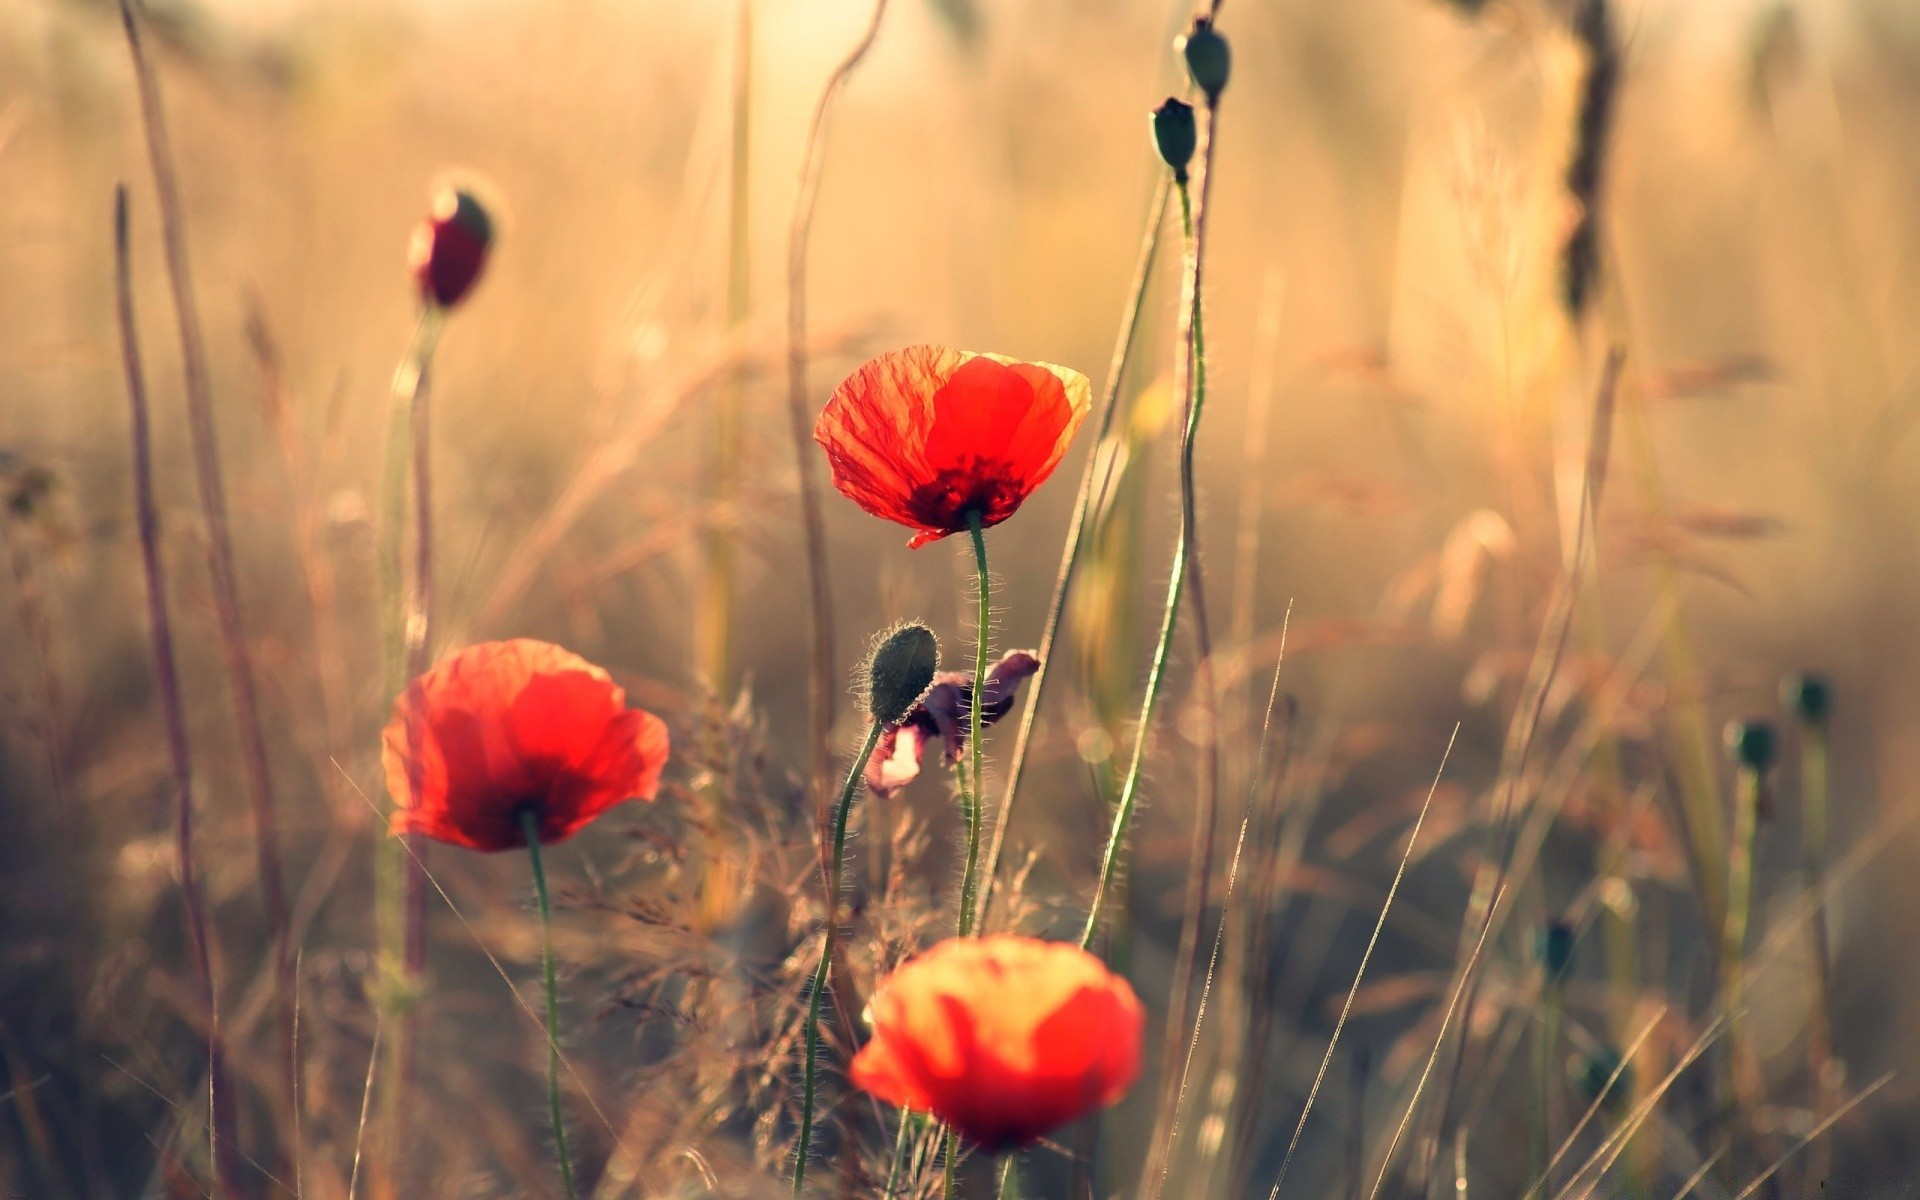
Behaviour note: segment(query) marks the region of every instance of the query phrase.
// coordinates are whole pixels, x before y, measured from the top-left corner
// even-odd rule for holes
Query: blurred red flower
[[[423,300],[446,309],[457,304],[470,292],[483,270],[493,238],[493,224],[486,210],[471,192],[447,187],[436,195],[432,212],[415,230],[409,252],[409,265]]]
[[[851,1062],[850,1075],[859,1088],[907,1110],[930,1112],[982,1147],[995,1151],[1031,1143],[1057,1127],[1119,1100],[1137,1078],[1140,1062],[1144,1012],[1130,985],[1078,946],[1010,935],[945,940],[902,966],[880,985],[870,1005],[874,1035]]]
[[[968,513],[977,511],[984,527],[1004,522],[1053,471],[1092,404],[1088,378],[1067,368],[921,344],[886,353],[867,362],[836,389],[815,425],[814,436],[827,452],[835,487],[870,513],[917,530],[910,547],[968,530]]]
[[[658,716],[626,707],[625,694],[602,669],[553,644],[525,639],[478,644],[456,653],[413,681],[397,701],[383,736],[383,758],[389,790],[399,808],[392,817],[393,833],[417,833],[474,850],[499,851],[526,846],[521,814],[533,811],[542,845],[564,840],[609,808],[631,799],[653,799],[669,752],[668,732]]]

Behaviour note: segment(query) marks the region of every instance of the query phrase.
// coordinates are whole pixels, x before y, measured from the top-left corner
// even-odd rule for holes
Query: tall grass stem
[[[192,281],[184,212],[157,75],[144,47],[137,0],[120,0],[119,6],[134,73],[159,210],[164,250],[180,342],[192,453],[207,535],[214,603],[231,687],[253,821],[257,868],[264,912],[270,932],[274,993],[281,1039],[281,1095],[289,1106],[295,1091],[291,1066],[291,958],[289,909],[278,843],[274,792],[252,660],[242,615],[206,353]]]
[[[132,292],[127,188],[116,187],[114,221],[116,307],[123,365],[130,404],[134,499],[146,592],[155,677],[161,701],[174,786],[174,848],[198,998],[208,1019],[207,1043],[210,1149],[218,1190],[232,1190],[234,1169],[226,1110],[231,1107],[216,1000],[212,944],[194,846],[194,796],[191,752],[185,718],[185,706],[175,657],[153,477],[150,415]]]

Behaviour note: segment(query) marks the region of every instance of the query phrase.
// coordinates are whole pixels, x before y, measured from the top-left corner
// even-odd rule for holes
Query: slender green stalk
[[[876,721],[870,722],[863,746],[850,768],[837,801],[833,826],[823,949],[813,978],[806,1019],[802,1114],[793,1175],[793,1194],[801,1195],[811,1147],[817,1089],[818,1023],[822,1004],[829,982],[829,973],[837,938],[837,904],[842,882],[845,844],[850,811],[864,768],[881,735],[882,726]]]
[[[391,385],[378,511],[376,566],[380,601],[384,698],[389,704],[406,686],[417,659],[423,667],[426,581],[418,578],[408,587],[404,555],[409,471],[423,464],[415,454],[416,428],[423,428],[428,370],[444,321],[444,310],[431,303],[423,306]],[[382,839],[376,862],[376,911],[383,981],[382,1003],[397,1017],[394,1036],[387,1042],[386,1076],[390,1082],[383,1101],[382,1115],[391,1179],[400,1183],[400,1158],[408,1143],[414,1033],[411,1011],[424,944],[424,862],[397,839]],[[420,531],[424,535],[427,498],[421,478]]]
[[[1815,956],[1814,970],[1817,992],[1813,1028],[1808,1038],[1808,1063],[1813,1091],[1812,1112],[1819,1118],[1837,1110],[1839,1099],[1836,1076],[1831,1069],[1833,1022],[1830,938],[1825,900],[1829,776],[1827,727],[1824,719],[1803,720],[1800,762],[1800,788],[1803,822],[1803,838],[1808,888],[1815,900],[1812,921]],[[1823,1139],[1815,1145],[1808,1164],[1809,1178],[1824,1181],[1831,1152],[1830,1144]]]
[[[1188,574],[1187,562],[1189,547],[1185,520],[1174,549],[1163,616],[1143,698],[1129,766],[1114,815],[1113,824],[1080,943],[1083,948],[1090,948],[1098,931],[1100,917],[1138,800],[1146,748],[1165,675],[1173,635]],[[1190,187],[1184,181],[1176,181],[1184,236],[1191,246],[1193,227]],[[1189,444],[1199,415],[1198,405],[1188,405],[1186,440]],[[1191,346],[1181,346],[1178,353],[1190,354]]]
[[[1744,1039],[1745,948],[1750,918],[1752,866],[1762,779],[1759,771],[1744,764],[1739,767],[1727,872],[1727,911],[1723,931],[1721,971],[1728,1025],[1726,1048],[1729,1130],[1737,1123],[1743,1107],[1742,1056],[1748,1051]]]
[[[555,964],[552,946],[550,900],[540,850],[537,815],[529,809],[522,812],[522,826],[526,836],[541,921],[548,1052],[548,1092],[550,1115],[564,1192],[568,1200],[575,1200],[576,1194],[565,1132],[559,1080],[560,1058],[557,1036],[557,989]]]
[[[1100,460],[1097,447],[1106,440],[1119,407],[1118,395],[1135,342],[1159,246],[1171,184],[1170,176],[1163,173],[1154,193],[1103,392],[1100,413],[1092,440],[1096,452],[1090,453],[1084,467],[1037,655],[1040,663],[1030,684],[1007,770],[1006,785],[980,884],[978,925],[985,925],[1015,800],[1040,707],[1081,546],[1095,517],[1096,474]]]
[[[975,560],[977,600],[975,667],[969,707],[968,769],[962,788],[962,800],[965,811],[967,846],[961,884],[958,924],[959,936],[968,936],[975,927],[975,903],[981,835],[981,814],[985,780],[982,771],[982,710],[987,680],[988,643],[990,634],[990,578],[980,513],[968,512],[968,523]]]
[[[910,1111],[902,1110],[890,1160],[888,1173],[884,1187],[882,1200],[895,1200],[901,1166],[906,1154],[910,1138],[910,1132],[915,1120],[914,1116]]]

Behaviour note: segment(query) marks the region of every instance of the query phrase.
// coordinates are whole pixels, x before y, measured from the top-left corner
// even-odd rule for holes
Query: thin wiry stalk
[[[1269,1194],[1270,1200],[1276,1200],[1290,1164],[1338,1046],[1339,1041],[1393,903],[1459,732],[1456,724],[1426,797],[1414,824],[1381,910],[1367,944],[1321,1063]]]
[[[1101,913],[1137,803],[1147,742],[1152,728],[1185,586],[1189,582],[1187,524],[1184,516],[1174,550],[1163,617],[1144,693],[1128,771],[1125,777],[1080,943],[1083,948],[1090,948],[1098,930]],[[1190,284],[1194,272],[1192,202],[1189,183],[1176,178],[1174,185],[1180,198],[1183,229],[1188,249],[1187,279]],[[1176,341],[1176,395],[1187,391],[1191,385],[1191,337],[1183,336]],[[1197,294],[1184,283],[1180,321],[1182,335],[1191,335],[1191,310]],[[1198,414],[1189,393],[1182,460],[1183,474],[1190,467],[1186,452]]]
[[[876,41],[889,0],[876,0],[872,16],[863,34],[829,76],[817,102],[807,136],[789,229],[787,355],[790,415],[798,475],[797,486],[808,572],[810,705],[809,714],[810,787],[816,794],[826,786],[830,765],[829,733],[832,727],[835,681],[832,604],[824,526],[815,476],[814,449],[810,438],[806,337],[806,275],[808,246],[824,159],[828,120],[835,102],[851,76]]]
[[[1773,1162],[1734,1197],[1734,1200],[1748,1200],[1792,1157],[1822,1135],[1842,1118],[1893,1079],[1895,1072],[1888,1072],[1869,1084],[1843,1105],[1812,1128],[1787,1151]]]
[[[242,617],[204,343],[191,279],[184,211],[166,125],[157,75],[146,53],[136,9],[139,0],[119,0],[122,23],[132,62],[158,203],[167,267],[179,333],[192,449],[208,540],[214,600],[231,685],[253,817],[257,864],[265,916],[271,934],[275,997],[280,1019],[283,1064],[290,1064],[291,1038],[289,912],[278,846],[274,794],[252,662]],[[289,1070],[282,1083],[289,1103],[294,1083]]]
[[[381,1040],[384,1024],[380,1010],[375,1008],[375,1024],[356,1131],[347,1196],[347,1200],[355,1200],[360,1173],[366,1128],[377,1068],[380,1058]]]
[[[868,759],[872,754],[884,728],[876,721],[870,723],[861,751],[856,755],[837,801],[834,815],[821,956],[812,981],[806,1019],[802,1111],[791,1187],[795,1196],[801,1195],[810,1154],[816,1096],[820,1009],[829,984],[829,972],[838,938],[837,909],[843,874],[844,857],[849,815]]]
[[[1225,909],[1232,901],[1250,818],[1246,816],[1242,822],[1231,857],[1221,920],[1218,924],[1191,1032],[1179,1076],[1165,1138],[1154,1138],[1154,1151],[1159,1159],[1158,1169],[1148,1172],[1153,1181],[1151,1196],[1158,1197],[1163,1193],[1172,1161],[1172,1148],[1179,1135],[1181,1113],[1187,1096],[1189,1079],[1202,1034],[1208,1002],[1226,933]]]
[[[1015,801],[1040,707],[1083,538],[1092,524],[1098,454],[1090,451],[1082,474],[1038,650],[1039,665],[1029,685],[1027,703],[1022,714],[1008,767],[1008,776],[994,832],[981,875],[978,927],[986,927],[996,878]],[[1105,384],[1092,444],[1096,450],[1109,434],[1118,406],[1118,397],[1135,342],[1160,241],[1172,185],[1169,175],[1161,174],[1150,208]]]
[[[1741,1015],[1745,1007],[1746,944],[1753,893],[1752,872],[1763,781],[1760,772],[1745,764],[1738,765],[1727,877],[1727,906],[1720,947],[1721,985],[1730,1017],[1727,1037],[1725,1114],[1729,1139],[1735,1147],[1730,1166],[1737,1172],[1744,1164],[1739,1148],[1743,1141],[1742,1116],[1751,1116],[1752,1090],[1746,1083],[1745,1057],[1749,1051]]]
[[[233,1187],[232,1156],[222,1149],[230,1134],[223,1107],[231,1106],[218,1021],[212,947],[194,847],[193,774],[183,697],[175,658],[153,479],[149,405],[138,341],[131,277],[127,188],[116,187],[114,221],[116,306],[123,364],[130,405],[134,500],[147,598],[155,676],[165,723],[175,796],[175,853],[198,998],[206,1011],[210,1139],[216,1179],[223,1188]]]
[[[1800,790],[1803,819],[1803,844],[1809,892],[1817,898],[1824,897],[1827,850],[1828,771],[1828,732],[1825,717],[1803,721],[1800,760]],[[1817,997],[1808,1042],[1808,1069],[1814,1091],[1812,1109],[1816,1113],[1830,1112],[1838,1101],[1835,1085],[1838,1081],[1830,1067],[1833,1048],[1832,958],[1825,899],[1818,899],[1812,917]],[[1829,1150],[1824,1142],[1810,1160],[1808,1170],[1814,1180],[1826,1178]]]
[[[376,548],[383,654],[383,699],[389,703],[425,668],[428,582],[431,560],[430,492],[428,484],[427,400],[431,362],[443,325],[444,311],[435,304],[423,305],[390,389],[387,433],[380,487]],[[413,994],[424,960],[424,843],[409,833],[406,854],[399,839],[383,839],[376,868],[376,902],[388,1001],[399,1006],[397,1026],[389,1044],[388,1082],[382,1116],[390,1177],[400,1185],[405,1152],[409,1144],[416,1022],[412,1009]],[[416,576],[409,584],[405,561],[409,471],[415,476]]]
[[[1199,544],[1195,468],[1197,432],[1206,397],[1206,355],[1202,315],[1207,219],[1214,172],[1218,117],[1217,101],[1209,101],[1203,137],[1196,156],[1191,215],[1182,208],[1188,229],[1188,257],[1180,316],[1179,343],[1186,347],[1185,370],[1191,380],[1181,380],[1182,358],[1176,358],[1176,394],[1187,395],[1187,416],[1182,439],[1179,476],[1182,536],[1187,548],[1185,563],[1192,602],[1188,609],[1195,639],[1194,707],[1204,721],[1197,786],[1198,801],[1191,845],[1182,923],[1169,990],[1168,1018],[1162,1053],[1163,1090],[1171,1088],[1194,977],[1215,848],[1218,803],[1219,719],[1209,618]],[[1163,1093],[1163,1105],[1174,1102],[1171,1090]]]
[[[557,982],[552,940],[550,902],[540,847],[537,815],[530,807],[521,812],[521,825],[526,838],[541,924],[543,977],[545,999],[548,1060],[548,1096],[550,1117],[563,1189],[567,1200],[575,1200],[576,1194],[564,1122],[560,1085],[560,1057],[557,1033]]]
[[[1285,650],[1285,638],[1283,632],[1264,716],[1254,769],[1249,778],[1242,824],[1231,861],[1226,892],[1200,1000],[1173,1104],[1167,1119],[1165,1137],[1155,1134],[1151,1141],[1151,1154],[1158,1156],[1160,1167],[1156,1170],[1150,1157],[1146,1175],[1154,1182],[1153,1197],[1164,1192],[1188,1087],[1188,1079],[1200,1039],[1207,1001],[1220,960],[1227,933],[1242,852],[1266,771],[1274,724],[1274,716],[1280,697],[1280,682]]]
[[[1600,502],[1604,489],[1610,452],[1613,413],[1624,356],[1617,348],[1608,354],[1595,395],[1573,553],[1552,600],[1502,752],[1500,801],[1496,817],[1496,852],[1493,868],[1480,871],[1469,904],[1470,930],[1477,916],[1482,942],[1498,911],[1497,897],[1506,893],[1515,856],[1520,789],[1530,754],[1543,718],[1549,690],[1562,662],[1576,613],[1581,580],[1592,557]],[[1419,1194],[1424,1195],[1438,1148],[1444,1138],[1455,1103],[1479,997],[1480,980],[1469,966],[1461,967],[1460,980],[1468,986],[1462,1043],[1454,1059],[1439,1111],[1439,1124],[1425,1151]]]
[[[1478,938],[1473,946],[1467,961],[1467,975],[1462,977],[1455,986],[1443,1013],[1441,1025],[1403,1116],[1387,1146],[1379,1172],[1366,1200],[1374,1200],[1383,1184],[1396,1152],[1412,1121],[1459,1006],[1467,979],[1478,962],[1485,945],[1488,927],[1483,924]],[[1504,894],[1504,889],[1494,897],[1496,903]]]
[[[968,771],[962,782],[961,794],[966,820],[966,847],[959,899],[958,934],[963,937],[973,932],[985,783],[983,769],[981,740],[982,730],[981,698],[985,693],[991,618],[990,597],[991,581],[980,513],[970,511],[967,517],[975,564],[977,598],[975,667],[969,705]]]

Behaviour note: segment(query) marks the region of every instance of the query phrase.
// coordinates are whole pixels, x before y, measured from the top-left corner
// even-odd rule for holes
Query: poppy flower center
[[[967,513],[979,512],[983,524],[993,524],[1006,517],[1010,508],[1019,501],[1017,493],[1010,485],[1011,468],[1003,462],[973,460],[963,465],[942,469],[929,480],[914,487],[907,505],[916,518],[931,527],[956,530],[965,528]]]

